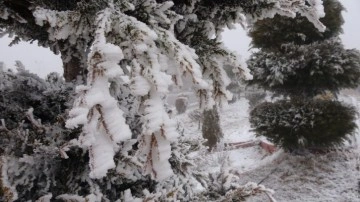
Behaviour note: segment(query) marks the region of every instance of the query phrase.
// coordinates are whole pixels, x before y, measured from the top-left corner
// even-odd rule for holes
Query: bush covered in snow
[[[209,150],[212,150],[220,141],[223,136],[223,133],[221,129],[219,121],[220,117],[219,116],[218,110],[215,106],[212,109],[208,109],[204,110],[203,115],[203,119],[202,132],[203,138],[207,140],[208,141],[204,144],[209,147]]]
[[[294,100],[292,101],[282,100],[274,103],[266,102],[259,105],[252,111],[250,121],[251,125],[258,136],[264,136],[272,142],[288,151],[292,151],[300,149],[326,147],[330,147],[343,144],[348,137],[348,135],[352,135],[357,127],[355,122],[357,114],[355,108],[350,106],[346,106],[341,103],[336,101],[320,100],[313,100],[309,101],[303,100]]]
[[[342,33],[342,29],[341,27],[344,22],[343,18],[340,14],[344,9],[339,0],[323,0],[325,16],[319,20],[326,26],[326,30],[323,33],[314,28],[313,24],[307,20],[305,16],[298,15],[295,19],[279,15],[275,15],[274,18],[267,18],[257,21],[255,26],[251,27],[249,34],[252,39],[252,46],[259,48],[263,48],[272,50],[281,49],[283,44],[292,43],[297,45],[310,44],[317,41],[331,38]]]
[[[298,15],[294,18],[277,15],[273,18],[259,20],[250,28],[249,35],[252,39],[252,47],[260,49],[251,55],[247,62],[253,76],[251,83],[280,95],[311,97],[315,96],[327,90],[336,93],[345,88],[355,88],[360,82],[360,51],[353,49],[345,49],[339,37],[342,32],[342,25],[345,23],[341,14],[344,8],[339,0],[323,0],[325,16],[319,20],[327,27],[325,31],[321,32],[312,25],[304,16]]]
[[[176,108],[177,114],[181,114],[185,113],[188,105],[188,98],[184,96],[180,96],[182,97],[178,97],[175,102],[175,106]]]
[[[339,0],[324,0],[324,9],[326,16],[320,20],[328,27],[323,34],[299,15],[293,19],[279,15],[273,19],[265,19],[256,23],[250,31],[253,46],[261,50],[254,53],[247,62],[253,76],[252,83],[275,93],[275,96],[281,96],[284,100],[273,103],[264,103],[255,107],[251,113],[250,121],[257,135],[262,135],[287,150],[292,150],[304,148],[334,146],[343,143],[347,136],[353,133],[356,127],[355,118],[356,113],[353,107],[343,105],[339,102],[335,101],[340,90],[347,88],[356,88],[360,83],[360,51],[353,49],[345,49],[340,39],[341,27],[344,22],[341,15],[343,8]],[[291,23],[291,28],[287,29]]]
[[[78,130],[69,130],[65,128],[65,123],[66,115],[64,113],[68,103],[71,99],[71,93],[73,88],[71,84],[65,84],[63,79],[58,74],[54,73],[50,74],[45,80],[25,70],[22,65],[18,65],[17,72],[4,69],[0,70],[0,112],[0,118],[2,121],[0,127],[0,201],[12,201],[18,199],[21,201],[25,201],[29,200],[34,201],[50,192],[54,194],[67,193],[86,193],[89,186],[83,182],[81,173],[87,173],[87,160],[83,158],[87,154],[78,149],[74,149],[66,154],[62,146],[66,145],[69,140],[77,136],[81,132]],[[68,159],[65,157],[73,157]]]
[[[264,19],[256,22],[251,29],[249,34],[252,38],[252,46],[260,50],[252,54],[247,62],[253,76],[251,83],[259,86],[276,94],[293,97],[305,97],[310,99],[315,96],[330,91],[336,95],[341,89],[348,88],[356,88],[360,83],[360,52],[355,49],[345,49],[339,37],[342,31],[341,27],[344,22],[341,13],[344,9],[339,0],[323,0],[325,17],[320,19],[327,28],[325,32],[321,32],[317,29],[303,17],[299,15],[294,19],[284,16],[277,16],[272,19]]]
[[[261,51],[253,54],[249,60],[248,63],[254,78],[251,82],[256,84],[265,89],[282,95],[312,97],[325,92],[327,90],[336,93],[345,88],[355,88],[360,82],[360,51],[353,49],[345,49],[339,38],[335,37],[328,40],[317,42],[307,45],[296,45],[292,43],[283,45],[283,51]]]

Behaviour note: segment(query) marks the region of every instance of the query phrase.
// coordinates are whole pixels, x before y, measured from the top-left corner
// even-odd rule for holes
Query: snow
[[[0,165],[1,173],[0,177],[1,181],[3,187],[5,187],[9,189],[9,193],[2,193],[5,195],[9,194],[9,199],[14,201],[18,199],[18,195],[16,191],[16,187],[10,185],[12,184],[9,182],[9,178],[6,171],[8,170],[8,164],[7,160],[5,156],[1,156],[0,159]]]
[[[221,126],[224,134],[224,138],[223,143],[228,143],[245,142],[259,140],[259,138],[256,138],[254,134],[251,130],[250,125],[248,119],[249,118],[248,109],[249,105],[246,99],[242,98],[242,99],[226,108],[222,109],[220,113],[221,121]],[[214,153],[209,156],[209,161],[217,161],[216,159],[230,158],[229,159],[231,166],[239,172],[243,172],[251,170],[265,164],[275,158],[278,154],[278,152],[270,156],[259,147],[250,147],[246,148],[227,151],[222,151]],[[188,114],[187,114],[176,117],[185,124],[185,133],[189,133],[189,135],[201,135],[201,130],[198,129],[198,123],[191,120],[187,118]],[[214,168],[215,170],[220,168]],[[213,163],[216,165],[217,163]]]
[[[75,102],[73,109],[69,112],[70,118],[66,123],[67,128],[73,128],[83,124],[83,133],[79,138],[80,145],[89,149],[90,162],[89,162],[91,170],[90,177],[95,178],[101,178],[107,175],[108,170],[116,167],[115,163],[113,159],[115,153],[119,148],[118,143],[127,140],[131,138],[131,132],[128,126],[125,122],[124,113],[118,106],[117,100],[109,94],[109,79],[125,74],[118,64],[120,60],[124,58],[122,50],[117,46],[106,42],[105,34],[109,31],[111,22],[109,9],[104,9],[98,16],[97,20],[98,28],[92,51],[89,55],[88,65],[89,69],[88,82],[87,86],[81,86],[77,88],[78,98]]]
[[[360,201],[360,190],[358,177],[360,173],[360,150],[356,144],[360,139],[357,133],[354,142],[346,144],[343,148],[324,154],[306,154],[303,156],[297,156],[286,153],[280,149],[275,152],[270,154],[257,145],[250,147],[235,149],[226,149],[226,147],[222,147],[206,156],[206,171],[210,173],[223,172],[220,165],[228,159],[228,166],[226,170],[231,170],[238,174],[239,178],[239,185],[245,185],[250,182],[257,182],[254,184],[270,188],[276,193],[268,195],[266,191],[249,197],[247,201],[268,201],[270,197],[279,202],[324,201]],[[248,110],[249,105],[246,99],[242,98],[227,108],[222,109],[220,113],[224,137],[223,143],[232,143],[265,140],[261,138],[257,138],[251,130],[248,120],[249,113]],[[185,126],[185,134],[190,136],[201,135],[201,130],[198,129],[198,123],[190,119],[188,115],[195,107],[182,114],[174,117]],[[359,109],[360,105],[360,96],[352,91],[352,93],[346,92],[341,94],[339,98],[343,102],[354,105]]]
[[[357,153],[349,151],[336,151],[323,155],[294,156],[287,154],[283,154],[273,162],[252,171],[245,173],[241,179],[242,183],[248,180],[259,182],[264,179],[263,184],[268,187],[270,187],[276,192],[274,196],[278,201],[353,201],[358,201],[360,196],[358,188],[358,180],[353,178],[359,175],[359,171],[357,167],[359,157]]]
[[[144,200],[137,198],[133,198],[132,194],[131,193],[130,189],[126,190],[124,193],[124,197],[123,201],[126,202],[141,202]]]
[[[151,175],[158,180],[163,180],[169,177],[173,174],[170,164],[168,160],[171,155],[171,149],[170,142],[175,140],[178,135],[176,129],[175,122],[171,120],[164,107],[162,99],[160,93],[152,93],[149,99],[145,101],[145,114],[143,119],[147,121],[144,121],[142,142],[140,148],[142,148],[142,154],[146,155],[145,171]]]
[[[144,5],[145,13],[149,19],[143,22],[125,13],[119,8],[122,4],[114,5],[112,0],[108,2],[108,7],[96,14],[94,22],[87,22],[92,26],[81,25],[84,19],[91,21],[91,18],[82,18],[81,12],[69,10],[58,12],[38,7],[34,9],[34,16],[37,25],[42,26],[48,25],[49,41],[67,40],[79,50],[90,48],[79,42],[92,43],[87,65],[89,72],[86,85],[78,88],[78,98],[69,114],[70,118],[65,125],[70,128],[83,127],[83,132],[76,143],[89,150],[91,171],[89,177],[98,178],[105,177],[109,169],[115,168],[114,155],[119,149],[119,143],[131,139],[131,133],[116,99],[110,95],[109,88],[111,79],[126,76],[118,64],[123,59],[133,62],[132,82],[131,89],[135,95],[147,97],[141,103],[140,113],[144,112],[142,136],[138,139],[141,143],[139,149],[143,153],[145,169],[148,174],[160,181],[172,175],[171,167],[168,160],[171,155],[171,142],[177,140],[178,135],[175,122],[170,119],[164,100],[174,77],[182,84],[185,80],[184,75],[190,76],[196,90],[205,98],[207,107],[211,107],[216,101],[224,106],[231,97],[226,88],[230,81],[227,77],[223,67],[226,63],[233,64],[239,63],[236,57],[232,58],[232,54],[220,45],[217,47],[226,52],[226,58],[221,54],[214,54],[198,57],[194,50],[177,39],[174,34],[174,24],[183,17],[169,9],[175,4],[170,1],[159,3],[153,0],[145,0]],[[280,155],[281,151],[271,155],[265,153],[257,147],[227,150],[220,145],[218,149],[205,157],[213,162],[207,169],[211,172],[218,171],[223,174],[222,179],[226,180],[223,186],[227,189],[231,187],[234,175],[230,170],[235,170],[239,173],[250,172],[261,167],[259,166],[269,164]],[[258,139],[250,131],[245,99],[223,110],[222,124],[225,135],[224,143],[253,141]],[[314,0],[310,2],[316,7],[313,11],[305,8],[305,0],[280,0],[272,10],[264,9],[260,17],[272,16],[276,13],[293,16],[299,11],[314,22],[320,29],[324,29],[318,19],[322,8],[320,0]],[[205,18],[201,24],[204,29],[205,37],[210,38],[221,31],[223,26],[233,27],[233,23],[245,20],[238,7],[234,19],[218,23],[224,25],[219,26]],[[91,193],[85,201],[99,201],[101,194],[97,187],[91,187]],[[188,135],[199,135],[196,123],[191,123],[192,128],[186,128]],[[247,182],[246,186],[252,191],[256,188],[267,191],[262,185]],[[207,13],[211,18],[215,18],[220,11],[220,6]],[[67,54],[62,53],[63,61],[67,62],[73,55],[71,50]],[[128,2],[124,4],[124,10],[134,10],[135,6]],[[41,125],[40,121],[34,119],[30,108],[28,115],[33,123]],[[39,201],[50,201],[53,195],[49,194],[40,198]],[[130,200],[136,200],[129,191],[124,194]],[[243,70],[248,73],[247,67],[237,65],[238,71]],[[69,200],[78,200],[74,196],[62,195]],[[197,17],[190,13],[184,21]],[[7,11],[2,11],[1,17],[8,18]],[[194,9],[195,1],[187,9]],[[292,9],[291,2],[299,5]],[[204,66],[209,67],[206,72],[202,72]],[[207,77],[213,77],[212,81],[207,81]],[[187,117],[183,116],[184,122],[188,121]],[[141,66],[141,71],[137,70],[137,66]],[[170,69],[171,75],[166,71]]]
[[[53,197],[51,193],[50,193],[46,195],[41,197],[37,200],[34,202],[50,202],[52,198]]]
[[[73,201],[82,202],[86,202],[86,198],[85,200],[83,197],[75,195],[65,194],[63,194],[58,196],[57,195],[56,199],[60,199],[66,201]]]

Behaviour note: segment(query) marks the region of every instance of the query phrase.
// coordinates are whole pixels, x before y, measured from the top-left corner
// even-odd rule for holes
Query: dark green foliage
[[[328,90],[336,94],[342,89],[347,88],[356,88],[360,81],[360,51],[353,49],[345,49],[338,38],[332,38],[327,40],[306,45],[296,45],[292,44],[284,45],[284,52],[271,52],[261,51],[254,53],[248,61],[248,65],[253,75],[253,80],[249,83],[258,85],[267,90],[280,94],[294,96],[312,97],[325,91]]]
[[[0,111],[2,112],[0,115],[0,119],[4,119],[7,125],[8,129],[12,129],[18,126],[19,121],[23,119],[27,110],[32,107],[34,110],[34,114],[36,117],[41,119],[42,123],[48,124],[56,122],[56,117],[68,107],[66,104],[67,100],[71,97],[69,93],[72,91],[72,86],[62,84],[61,87],[51,88],[47,89],[50,85],[36,75],[25,71],[21,71],[16,74],[12,74],[11,85],[7,86],[0,90],[1,95],[0,98]],[[62,81],[61,76],[56,77]]]
[[[278,95],[283,95],[293,97],[298,97],[311,98],[326,91],[330,91],[336,95],[341,89],[348,88],[356,88],[360,81],[360,52],[353,49],[345,49],[338,36],[342,31],[340,26],[344,23],[340,12],[344,9],[340,2],[336,0],[324,0],[325,17],[320,20],[327,26],[326,32],[320,32],[309,22],[304,17],[298,16],[293,19],[288,17],[278,16],[272,19],[267,19],[259,21],[253,25],[249,35],[251,35],[253,46],[261,49],[257,52],[253,53],[247,62],[253,76],[253,80],[249,84],[255,84]]]
[[[223,136],[219,121],[220,119],[216,106],[215,105],[212,109],[208,109],[204,110],[203,115],[203,121],[202,132],[203,138],[207,140],[207,142],[205,142],[205,146],[208,146],[210,151],[212,150],[221,139]]]
[[[252,111],[250,121],[251,125],[258,136],[264,136],[272,142],[288,151],[292,151],[300,149],[326,147],[330,147],[340,145],[348,138],[348,135],[352,135],[357,127],[355,121],[357,117],[356,109],[351,106],[346,106],[337,101],[319,100],[297,100],[289,101],[284,100],[273,103],[266,102],[259,105]]]
[[[65,194],[73,195],[79,198],[84,198],[94,192],[94,187],[103,194],[104,201],[115,201],[120,199],[125,190],[130,189],[133,196],[143,197],[143,191],[156,192],[159,187],[166,188],[171,184],[176,183],[178,187],[182,187],[187,192],[182,197],[184,201],[191,201],[192,190],[195,185],[189,180],[191,175],[199,179],[205,176],[194,169],[193,158],[187,155],[192,152],[205,152],[202,139],[194,137],[190,139],[182,136],[180,140],[171,145],[173,151],[172,156],[169,160],[176,175],[182,176],[181,179],[174,177],[160,185],[148,175],[144,176],[141,172],[143,166],[133,159],[138,149],[137,138],[118,144],[123,149],[115,154],[114,159],[117,164],[117,169],[111,169],[105,178],[93,180],[89,177],[90,167],[89,151],[72,144],[74,140],[77,140],[81,132],[79,128],[73,130],[65,128],[65,121],[68,115],[65,107],[72,102],[73,85],[65,82],[58,74],[52,73],[45,80],[20,68],[16,72],[1,69],[0,71],[0,120],[4,119],[6,127],[0,122],[0,201],[13,201],[10,196],[7,200],[8,194],[14,194],[13,190],[9,190],[9,185],[17,192],[17,202],[28,201],[36,201],[41,197],[49,193],[53,195],[51,201],[58,202],[66,201],[55,197]],[[30,107],[34,108],[33,115],[36,123],[32,122],[27,114]],[[129,121],[135,129],[141,131],[141,125],[131,123],[136,117]],[[2,174],[6,174],[8,184],[3,184]],[[127,98],[119,102],[131,102],[132,98]],[[41,118],[41,123],[36,121]],[[2,169],[3,164],[7,166]],[[128,116],[132,115],[130,111]]]
[[[288,43],[293,43],[297,45],[309,44],[316,41],[328,39],[335,36],[338,36],[342,31],[341,27],[344,22],[341,13],[344,9],[342,5],[336,0],[323,0],[325,16],[326,17],[319,19],[327,28],[325,32],[318,31],[311,22],[309,22],[306,18],[299,15],[294,19],[284,16],[277,15],[273,18],[268,18],[257,21],[248,34],[252,39],[252,45],[256,48],[263,48],[273,50],[278,50],[282,49],[282,45]]]
[[[62,78],[55,74],[50,75],[47,82],[35,75],[30,73],[23,69],[18,69],[19,73],[14,73],[10,71],[0,72],[3,84],[0,89],[1,94],[0,99],[0,119],[4,120],[6,128],[0,131],[0,153],[12,165],[18,166],[18,170],[13,168],[9,168],[8,173],[10,182],[15,182],[20,183],[15,186],[18,194],[19,201],[26,200],[30,200],[34,201],[46,193],[46,190],[52,190],[60,193],[73,188],[88,189],[87,185],[71,187],[69,182],[76,184],[82,181],[75,177],[79,171],[86,172],[87,162],[83,162],[83,152],[77,150],[76,155],[82,158],[62,159],[60,156],[57,148],[63,145],[67,141],[76,137],[80,132],[76,130],[72,131],[66,129],[64,125],[66,104],[71,98],[70,93],[72,89],[71,85],[65,85]],[[34,109],[33,115],[35,119],[41,119],[41,123],[37,125],[33,123],[27,114],[30,107]],[[73,173],[68,172],[72,165],[80,170],[72,170]],[[50,183],[51,179],[57,183]],[[73,156],[71,151],[68,156]],[[26,181],[21,181],[24,179],[29,179]]]
[[[18,68],[18,72],[6,71],[0,71],[0,78],[2,78],[0,86],[0,119],[4,119],[5,127],[0,123],[0,154],[8,163],[7,173],[9,182],[13,184],[18,194],[18,201],[34,201],[45,194],[49,191],[55,194],[73,193],[84,194],[89,194],[89,184],[84,181],[81,176],[86,176],[89,171],[87,153],[78,148],[67,152],[70,158],[67,159],[61,158],[59,148],[80,134],[80,130],[70,130],[65,128],[65,109],[71,100],[73,88],[71,84],[65,84],[63,80],[58,74],[54,73],[49,75],[46,81],[34,74],[30,73],[24,69]],[[30,118],[29,114],[34,116],[35,122]],[[33,108],[33,113],[29,113],[29,108]],[[2,201],[2,195],[0,192],[0,201]],[[4,188],[0,184],[0,189]]]
[[[353,134],[356,127],[356,113],[353,107],[343,105],[339,102],[329,100],[336,99],[338,92],[345,88],[356,88],[360,83],[360,52],[354,49],[350,50],[344,48],[338,35],[342,32],[341,26],[344,22],[340,12],[344,9],[338,0],[323,0],[325,17],[319,20],[328,28],[323,32],[319,32],[306,18],[299,16],[293,19],[288,17],[276,16],[272,19],[265,19],[257,22],[250,31],[253,47],[259,48],[258,52],[252,54],[247,63],[254,79],[249,84],[255,84],[267,90],[274,92],[276,97],[280,95],[291,99],[271,103],[267,102],[259,105],[252,110],[250,121],[257,135],[261,135],[288,151],[314,147],[328,147],[342,144],[347,136]],[[321,96],[331,98],[320,100],[314,98],[320,98]]]
[[[80,196],[90,195],[94,186],[98,186],[103,194],[111,201],[121,198],[121,193],[127,189],[131,189],[134,195],[140,195],[145,188],[150,191],[154,191],[156,183],[148,176],[138,179],[128,179],[113,170],[105,178],[95,181],[89,177],[89,156],[88,151],[73,145],[66,152],[67,158],[61,153],[60,149],[72,144],[68,141],[78,138],[81,132],[79,128],[73,130],[65,128],[65,121],[68,115],[66,109],[72,101],[73,85],[65,82],[58,74],[52,73],[45,80],[19,67],[17,74],[9,70],[4,71],[0,69],[0,119],[4,119],[5,128],[0,120],[0,156],[0,168],[3,159],[6,159],[7,168],[1,172],[6,172],[10,184],[16,190],[18,199],[14,201],[35,201],[48,193],[58,196],[64,194],[72,194]],[[124,157],[123,153],[118,152],[115,157],[116,162],[126,162],[130,164],[128,157]],[[2,185],[0,175],[0,201],[8,201],[3,190],[7,189],[6,185]],[[33,115],[35,120],[42,120],[35,123],[30,120],[28,113],[29,108],[33,108]],[[139,170],[133,169],[134,175],[139,174]]]

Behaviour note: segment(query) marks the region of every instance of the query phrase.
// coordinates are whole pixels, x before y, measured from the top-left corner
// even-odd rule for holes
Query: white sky
[[[31,44],[24,42],[20,42],[19,44],[12,47],[7,47],[11,40],[9,37],[0,38],[0,61],[5,62],[6,66],[10,68],[14,66],[15,60],[19,60],[32,72],[37,73],[40,77],[45,77],[48,73],[56,71],[62,73],[62,64],[59,55],[55,55],[47,49],[43,48],[37,46],[37,43]],[[345,23],[343,27],[344,33],[341,37],[346,48],[356,48],[360,50],[360,0],[340,0],[347,10],[348,11],[343,13]],[[226,46],[230,49],[238,52],[245,59],[250,55],[249,48],[250,38],[246,34],[244,30],[239,26],[236,30],[228,30],[223,33],[223,39]]]

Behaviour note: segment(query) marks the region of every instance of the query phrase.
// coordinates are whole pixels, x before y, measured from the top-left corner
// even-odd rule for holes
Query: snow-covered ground
[[[275,191],[274,197],[277,201],[284,202],[300,201],[305,202],[329,201],[344,202],[360,201],[360,150],[356,143],[360,140],[358,132],[354,138],[359,140],[348,144],[340,150],[331,152],[326,154],[309,154],[302,156],[296,156],[284,153],[281,149],[271,154],[267,152],[257,145],[244,148],[225,150],[219,150],[209,155],[209,159],[214,162],[210,164],[209,172],[214,172],[218,171],[222,160],[229,159],[230,169],[236,172],[240,177],[240,184],[245,184],[248,182],[254,182],[259,183]],[[242,99],[226,108],[221,110],[221,123],[224,134],[224,143],[232,143],[259,140],[251,130],[248,120],[248,104],[246,99]],[[185,134],[190,135],[198,135],[202,132],[198,127],[198,123],[190,119],[187,113],[177,116],[177,119],[183,123],[185,127]],[[348,94],[340,96],[340,100],[353,105],[360,109],[359,96],[347,93]],[[246,201],[257,201],[261,202],[271,200],[264,194],[258,194],[250,198]]]

